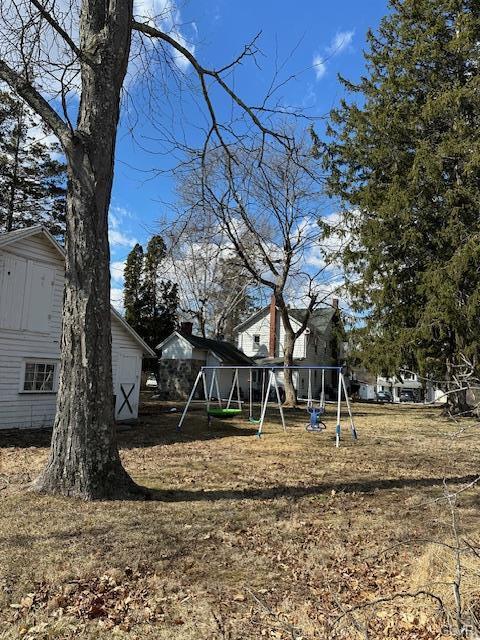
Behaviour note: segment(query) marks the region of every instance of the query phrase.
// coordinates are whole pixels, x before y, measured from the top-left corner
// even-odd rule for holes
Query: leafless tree
[[[243,320],[242,314],[248,311],[250,299],[256,284],[237,256],[226,234],[222,232],[214,215],[203,218],[185,219],[180,212],[174,218],[174,222],[161,222],[161,232],[167,243],[169,251],[169,277],[179,285],[180,310],[185,318],[195,320],[202,337],[223,337],[233,340],[232,328]]]
[[[58,138],[67,161],[68,181],[66,238],[66,280],[64,301],[60,383],[50,456],[47,465],[35,485],[37,490],[92,499],[137,495],[140,491],[123,468],[119,456],[114,427],[111,352],[109,257],[107,222],[114,170],[115,145],[120,112],[121,94],[130,60],[134,51],[136,61],[153,59],[162,66],[164,76],[178,74],[177,59],[186,60],[198,84],[209,123],[206,132],[204,148],[225,143],[228,137],[239,139],[240,133],[234,128],[249,125],[259,130],[265,139],[275,135],[269,122],[270,112],[249,107],[231,87],[229,77],[233,66],[255,54],[255,44],[247,46],[237,59],[221,69],[210,69],[203,66],[174,29],[162,29],[162,19],[134,15],[133,0],[2,0],[0,7],[0,78],[34,110]],[[232,102],[233,117],[224,123],[216,114],[216,102],[220,95]]]
[[[184,192],[188,215],[209,216],[213,212],[223,233],[227,236],[235,251],[242,266],[258,285],[271,291],[278,307],[285,332],[283,354],[285,366],[292,366],[295,342],[307,327],[311,314],[320,304],[325,303],[339,285],[337,272],[333,267],[333,251],[328,260],[322,249],[322,230],[324,226],[322,215],[322,183],[306,141],[297,141],[292,133],[280,144],[275,140],[266,142],[263,136],[247,150],[243,147],[240,152],[236,145],[222,146],[201,156],[201,164],[193,174]],[[306,310],[299,328],[294,328],[289,313],[289,300],[296,302],[303,300]],[[291,370],[285,370],[286,405],[296,406],[296,397]]]

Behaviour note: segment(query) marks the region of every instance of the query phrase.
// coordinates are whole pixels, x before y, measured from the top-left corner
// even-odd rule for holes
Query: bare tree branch
[[[39,0],[28,0],[35,6],[42,16],[48,23],[61,37],[65,42],[78,57],[78,58],[91,63],[90,58],[83,53],[70,36],[61,26],[53,16],[51,12],[46,10]]]
[[[70,130],[68,126],[51,106],[35,88],[31,83],[23,79],[21,75],[14,71],[7,63],[0,59],[0,79],[4,80],[31,107],[45,122],[53,131],[60,141],[64,149],[67,151],[71,144],[72,138]]]

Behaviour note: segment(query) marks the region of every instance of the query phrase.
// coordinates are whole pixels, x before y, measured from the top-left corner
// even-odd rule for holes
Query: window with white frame
[[[39,393],[44,392],[52,392],[56,391],[56,363],[52,362],[29,361],[25,363],[22,391],[25,392]]]
[[[258,347],[260,344],[260,336],[259,334],[255,334],[254,336],[253,334],[253,345],[254,347]]]

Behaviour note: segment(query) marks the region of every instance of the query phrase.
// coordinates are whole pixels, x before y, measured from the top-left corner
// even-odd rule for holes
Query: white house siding
[[[268,311],[259,317],[257,316],[253,321],[243,328],[239,334],[238,343],[238,348],[250,357],[254,357],[258,356],[263,357],[268,357],[269,341],[269,332],[270,320]],[[258,345],[254,343],[254,335],[259,335],[260,337]],[[277,314],[277,329],[278,331],[279,321]]]
[[[23,367],[26,360],[51,361],[57,363],[57,377],[61,326],[61,310],[63,295],[63,260],[59,253],[47,242],[40,237],[33,237],[17,242],[13,245],[0,250],[0,288],[7,263],[12,265],[12,258],[20,258],[30,266],[30,274],[37,268],[51,270],[53,284],[50,298],[51,310],[47,315],[46,324],[42,323],[42,331],[33,331],[29,315],[24,303],[22,293],[27,287],[27,274],[26,270],[22,281],[15,282],[16,299],[21,301],[20,320],[21,327],[14,329],[0,328],[0,427],[15,427],[46,426],[51,424],[55,413],[56,393],[19,393],[23,382]],[[0,308],[5,304],[0,298]]]
[[[243,328],[238,337],[238,348],[244,352],[248,357],[269,357],[270,323],[270,314],[269,310],[265,310],[263,314],[259,317],[258,316]],[[285,331],[278,311],[276,317],[276,357],[283,357],[283,346],[285,339]],[[295,343],[294,354],[294,358],[305,358],[305,336],[303,333]],[[300,326],[298,322],[292,318],[292,325],[295,330]],[[258,346],[254,341],[254,335],[260,335]]]
[[[279,315],[277,311],[277,318],[276,345],[277,357],[282,357],[284,354],[283,346],[285,342],[285,330],[283,324],[279,318]],[[306,336],[303,332],[295,342],[294,351],[293,355],[294,359],[301,358],[305,358],[306,354],[305,340]],[[300,328],[300,324],[297,320],[290,318],[293,330],[296,331]]]
[[[48,426],[52,424],[56,405],[56,392],[22,393],[25,361],[41,361],[52,362],[57,365],[55,387],[58,382],[64,274],[64,258],[43,235],[35,235],[0,248],[0,310],[5,303],[5,291],[2,286],[6,265],[12,265],[12,258],[20,258],[18,264],[23,264],[23,260],[27,261],[27,269],[16,285],[16,300],[21,299],[20,325],[17,329],[5,328],[5,313],[1,314],[0,335],[0,428],[18,427],[23,428]],[[114,316],[112,322],[112,331],[114,379],[116,385],[116,368],[121,353],[138,356],[141,364],[142,349]],[[33,282],[35,291],[29,286],[28,271],[32,274],[51,274],[53,283],[45,301],[50,306],[46,315],[35,316],[42,302],[37,282]],[[33,330],[33,324],[38,321],[40,330]],[[135,401],[138,407],[138,393]]]
[[[162,349],[162,360],[171,359],[177,360],[182,359],[187,359],[189,360],[194,358],[192,346],[186,340],[178,338],[178,336],[174,336]],[[199,359],[196,355],[194,359]]]

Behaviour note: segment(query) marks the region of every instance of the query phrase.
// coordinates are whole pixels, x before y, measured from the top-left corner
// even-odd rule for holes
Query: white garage
[[[58,384],[64,277],[64,254],[61,246],[44,227],[37,226],[0,235],[0,428],[26,428],[51,426],[54,417]],[[156,355],[112,307],[112,357],[116,420],[121,421],[137,419],[138,413],[142,358]]]

